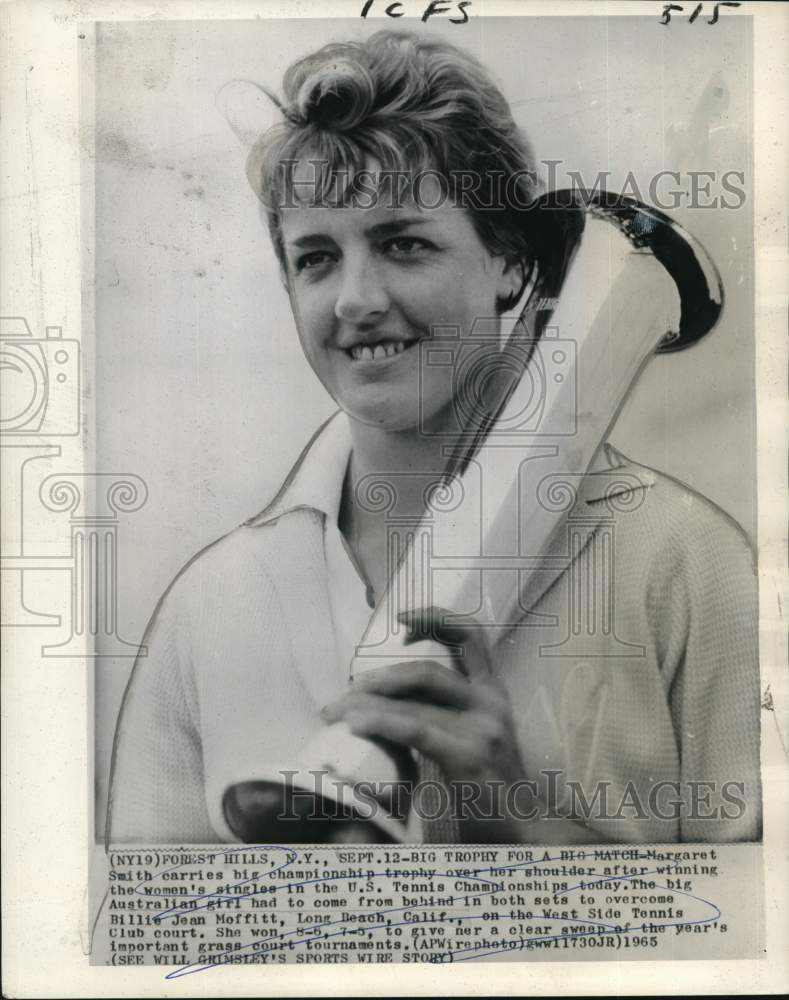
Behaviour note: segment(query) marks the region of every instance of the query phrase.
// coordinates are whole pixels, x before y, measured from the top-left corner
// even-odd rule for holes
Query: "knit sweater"
[[[759,731],[756,580],[751,551],[740,529],[710,502],[683,485],[607,449],[607,462],[616,475],[586,475],[544,562],[519,597],[523,617],[494,648],[495,671],[510,695],[525,773],[562,814],[577,811],[579,800],[595,805],[583,820],[600,838],[632,843],[758,839],[760,832]],[[291,764],[321,724],[319,710],[346,690],[349,666],[337,657],[324,545],[325,514],[307,501],[322,467],[306,451],[299,468],[264,512],[204,549],[183,568],[159,602],[143,641],[147,654],[136,661],[122,705],[115,739],[107,829],[108,843],[204,843],[234,841],[220,805],[227,786]]]

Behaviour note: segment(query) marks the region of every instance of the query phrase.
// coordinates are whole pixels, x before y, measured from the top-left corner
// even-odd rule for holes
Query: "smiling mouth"
[[[404,353],[417,344],[418,340],[408,341],[384,341],[374,345],[355,345],[344,352],[354,361],[383,361]]]

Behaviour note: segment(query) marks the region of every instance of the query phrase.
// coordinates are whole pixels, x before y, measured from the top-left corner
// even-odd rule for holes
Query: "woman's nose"
[[[356,257],[347,256],[343,261],[341,281],[335,306],[335,314],[338,319],[353,323],[358,323],[385,313],[389,306],[389,297],[383,279],[374,261],[367,255]]]

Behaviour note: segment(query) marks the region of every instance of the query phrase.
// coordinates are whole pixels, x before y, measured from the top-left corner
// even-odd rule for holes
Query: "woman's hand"
[[[428,636],[454,648],[454,670],[433,660],[407,661],[359,674],[347,694],[325,707],[321,715],[327,723],[344,721],[357,736],[382,739],[414,750],[437,763],[449,783],[462,782],[466,817],[461,822],[463,839],[484,842],[519,839],[504,809],[507,789],[526,778],[519,752],[510,698],[504,686],[492,675],[490,652],[483,629],[444,624],[445,610],[435,608],[401,617],[409,629],[409,643]]]

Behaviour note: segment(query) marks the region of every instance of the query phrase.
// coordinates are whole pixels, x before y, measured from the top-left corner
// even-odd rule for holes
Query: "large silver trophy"
[[[549,477],[585,474],[606,437],[628,393],[651,354],[683,350],[712,329],[722,310],[723,294],[718,272],[704,248],[664,213],[613,193],[562,190],[545,195],[529,213],[530,230],[537,231],[540,251],[521,316],[499,348],[479,353],[482,366],[465,374],[461,388],[462,438],[430,493],[423,519],[398,530],[392,578],[349,667],[350,683],[364,671],[417,658],[453,662],[448,648],[427,637],[413,641],[400,616],[426,606],[447,609],[455,621],[472,621],[487,629],[491,643],[518,619],[518,597],[562,521],[561,508],[537,501],[539,486]],[[230,787],[224,797],[225,814],[233,833],[246,842],[420,842],[422,829],[407,801],[393,796],[417,776],[417,763],[409,753],[354,735],[344,723],[324,726],[293,761],[264,762],[249,780]],[[419,349],[455,351],[455,371],[461,370],[463,345],[452,330],[437,330]],[[489,554],[528,554],[528,560],[490,559]],[[523,413],[536,411],[538,417],[524,422]]]

